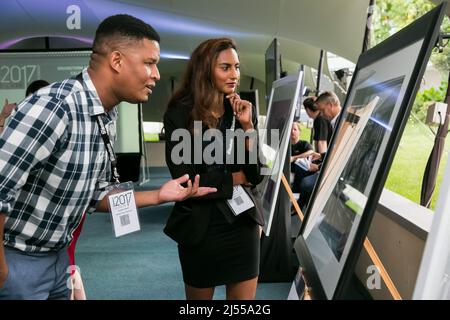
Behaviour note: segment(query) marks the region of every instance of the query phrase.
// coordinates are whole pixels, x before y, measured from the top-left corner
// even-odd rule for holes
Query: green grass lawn
[[[407,125],[403,134],[388,176],[385,186],[386,188],[407,198],[416,203],[420,203],[420,195],[423,176],[426,164],[434,143],[434,138],[429,128],[422,124],[415,124],[410,121]],[[450,148],[450,142],[446,141],[444,152],[442,156],[441,163],[439,169],[437,182],[431,205],[433,210],[438,196],[441,183]],[[311,130],[302,125],[301,139],[309,141],[310,133]]]
[[[300,140],[305,140],[309,142],[310,140],[311,132],[311,128],[307,128],[304,124],[301,124],[301,128]]]
[[[434,143],[434,137],[429,128],[421,124],[413,124],[410,120],[406,127],[396,154],[385,185],[386,188],[403,196],[417,203],[420,203],[420,194],[423,176],[426,164]],[[442,179],[450,148],[449,141],[446,142],[439,169],[437,182],[431,205],[431,208],[434,209],[436,200],[437,200]]]

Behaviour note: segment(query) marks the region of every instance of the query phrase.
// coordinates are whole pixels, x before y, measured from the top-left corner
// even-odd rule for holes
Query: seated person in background
[[[320,154],[313,151],[311,144],[304,140],[300,140],[301,126],[299,122],[294,122],[292,126],[291,133],[291,172],[294,173],[294,178],[292,191],[295,193],[298,193],[300,189],[300,184],[303,178],[313,174],[313,173],[318,171],[319,167],[317,164],[313,163],[314,160],[320,159]]]
[[[306,112],[310,118],[314,119],[313,126],[313,132],[314,148],[318,153],[322,154],[326,152],[331,139],[333,130],[330,121],[323,117],[315,104],[316,97],[309,97],[302,102]]]

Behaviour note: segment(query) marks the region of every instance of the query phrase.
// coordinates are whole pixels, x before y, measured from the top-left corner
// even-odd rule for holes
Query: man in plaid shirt
[[[54,83],[40,90],[20,103],[0,138],[0,240],[0,295],[0,299],[68,299],[70,292],[66,284],[68,276],[67,269],[69,265],[66,248],[85,211],[108,211],[105,187],[109,185],[111,180],[110,163],[104,142],[101,137],[97,117],[104,123],[111,141],[115,140],[116,105],[123,101],[137,103],[146,102],[160,76],[157,66],[160,57],[159,36],[151,26],[140,20],[128,15],[116,15],[105,19],[97,29],[89,66],[77,77]],[[187,175],[178,179],[167,182],[159,190],[135,192],[135,199],[138,207],[154,205],[169,201],[178,201],[214,192],[215,188],[199,187],[199,176],[195,177],[193,184]]]

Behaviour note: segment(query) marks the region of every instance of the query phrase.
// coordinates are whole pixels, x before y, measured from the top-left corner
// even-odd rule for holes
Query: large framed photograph
[[[312,293],[315,298],[322,299],[342,298],[347,284],[351,277],[386,179],[392,161],[406,123],[432,49],[435,44],[443,17],[446,3],[443,3],[393,36],[360,56],[354,74],[341,115],[320,175],[312,195],[300,233],[294,245],[305,280],[312,289]]]
[[[303,72],[299,71],[297,74],[285,77],[279,80],[273,82],[265,125],[262,133],[260,151],[262,152],[264,161],[262,171],[264,179],[256,188],[254,192],[255,197],[261,202],[257,205],[262,209],[264,216],[265,224],[263,228],[265,235],[269,236],[280,186],[284,163],[288,150],[291,127],[299,97],[303,80]]]

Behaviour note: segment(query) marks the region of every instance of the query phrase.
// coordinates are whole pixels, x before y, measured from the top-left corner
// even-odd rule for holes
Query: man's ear
[[[123,63],[123,55],[118,51],[114,51],[110,53],[109,61],[111,68],[115,70],[116,72],[120,73]]]

